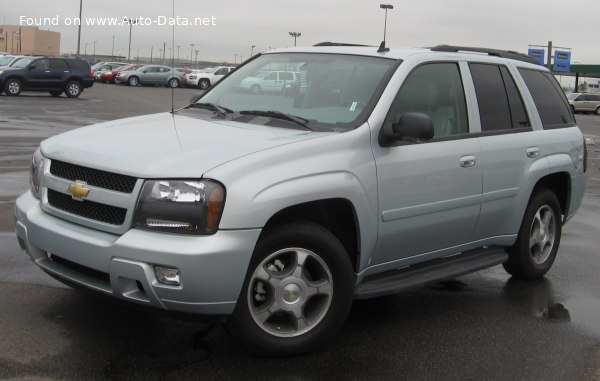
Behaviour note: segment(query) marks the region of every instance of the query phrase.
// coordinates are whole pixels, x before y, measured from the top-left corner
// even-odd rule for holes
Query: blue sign
[[[553,71],[558,72],[569,72],[570,70],[571,52],[567,51],[560,51],[556,50],[554,54],[554,60]]]
[[[528,56],[532,58],[537,61],[540,65],[544,66],[545,56],[545,50],[543,49],[534,49],[530,48],[528,51]]]

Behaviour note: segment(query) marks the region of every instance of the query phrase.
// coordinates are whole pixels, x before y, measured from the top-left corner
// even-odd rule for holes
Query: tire
[[[541,189],[531,197],[525,212],[516,243],[508,250],[509,260],[502,265],[508,273],[519,279],[534,279],[543,277],[550,269],[556,257],[560,243],[562,230],[561,211],[559,202],[554,192],[547,189]]]
[[[139,83],[139,78],[135,76],[132,76],[128,78],[127,82],[129,86],[137,86]]]
[[[260,94],[262,90],[261,91],[261,86],[256,84],[251,86],[250,91],[253,94]]]
[[[596,115],[600,115],[600,106],[599,106],[595,109],[595,113]]]
[[[49,93],[50,93],[52,97],[58,97],[64,92],[60,90],[52,90],[54,91],[49,91]]]
[[[172,88],[178,88],[180,83],[178,79],[174,78],[173,78],[169,80],[168,86]]]
[[[198,87],[203,90],[205,90],[209,88],[210,86],[210,81],[207,79],[201,79],[198,84]]]
[[[17,79],[11,78],[13,79],[10,79],[5,82],[4,91],[8,96],[17,96],[21,93],[22,89],[22,87],[21,82]]]
[[[65,93],[67,97],[72,98],[76,98],[80,96],[83,90],[82,87],[81,83],[77,81],[69,81],[66,86],[65,89]]]
[[[354,276],[349,256],[340,241],[330,232],[317,224],[305,221],[292,221],[269,229],[263,232],[255,249],[236,308],[226,324],[231,335],[251,352],[259,355],[282,356],[296,355],[313,351],[327,343],[345,321],[353,300]]]

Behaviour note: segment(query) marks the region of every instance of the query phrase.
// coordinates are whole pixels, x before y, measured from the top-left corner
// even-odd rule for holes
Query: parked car
[[[161,85],[173,87],[178,87],[185,79],[179,71],[170,67],[161,65],[145,65],[134,70],[120,71],[115,77],[115,83],[125,83],[131,86],[142,85]]]
[[[0,67],[9,66],[14,62],[24,56],[16,55],[5,55],[0,57]]]
[[[558,253],[563,225],[571,219],[581,205],[585,187],[587,156],[585,143],[560,86],[550,72],[525,55],[498,50],[443,46],[427,49],[391,50],[380,47],[334,46],[330,43],[317,47],[274,50],[251,59],[184,109],[100,124],[54,136],[42,142],[32,159],[31,188],[17,199],[15,211],[17,241],[36,265],[61,281],[110,297],[155,308],[211,316],[227,316],[228,331],[244,346],[257,354],[288,355],[309,352],[326,345],[344,322],[354,299],[376,297],[502,264],[508,273],[518,279],[538,279],[549,271]],[[239,91],[241,81],[278,67],[301,73],[298,93],[275,92],[259,94]],[[403,311],[393,311],[401,320]]]
[[[262,92],[280,92],[299,84],[300,72],[280,71],[267,71],[259,73],[255,76],[244,79],[240,84],[243,89],[249,90],[253,93],[258,94]]]
[[[99,79],[104,82],[109,83],[115,83],[115,78],[118,73],[122,71],[129,71],[134,70],[145,65],[140,64],[134,64],[132,65],[127,65],[115,68],[115,69],[108,71],[104,71],[100,73]]]
[[[92,69],[94,78],[94,80],[100,80],[100,77],[103,72],[110,71],[120,67],[127,66],[131,65],[132,64],[116,62],[112,62],[110,63],[105,63]]]
[[[600,114],[600,95],[595,94],[571,93],[567,94],[567,98],[571,107],[574,112],[592,112],[596,114]]]
[[[235,67],[225,66],[219,66],[221,67],[216,67],[201,73],[194,73],[189,75],[187,83],[191,86],[198,87],[203,90],[205,90],[216,83],[220,80],[226,75],[235,69]]]
[[[92,71],[87,61],[80,59],[57,57],[24,57],[13,63],[11,67],[0,69],[0,89],[10,96],[18,96],[23,90],[30,91],[47,91],[53,96],[59,96],[64,92],[68,97],[73,98],[78,97],[85,89],[93,86]]]

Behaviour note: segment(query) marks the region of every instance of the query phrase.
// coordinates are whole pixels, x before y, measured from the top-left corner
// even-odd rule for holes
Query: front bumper
[[[226,315],[232,313],[241,290],[253,250],[261,229],[220,231],[210,236],[186,236],[131,229],[121,236],[95,230],[60,219],[43,212],[37,199],[28,191],[17,199],[15,211],[16,231],[21,246],[38,266],[59,280],[85,287],[100,293],[133,302],[161,309],[207,315]],[[181,269],[181,286],[170,286],[159,283],[154,272],[154,265]]]

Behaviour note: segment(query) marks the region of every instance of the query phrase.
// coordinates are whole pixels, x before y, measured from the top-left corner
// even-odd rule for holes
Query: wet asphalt
[[[171,90],[163,88],[132,88],[113,85],[97,84],[78,99],[52,98],[47,94],[26,93],[16,99],[0,95],[0,379],[21,380],[320,380],[600,380],[600,116],[577,114],[578,123],[589,140],[590,163],[586,198],[576,217],[565,226],[557,261],[545,278],[534,282],[521,282],[510,278],[500,266],[445,282],[385,297],[355,302],[345,325],[326,349],[310,355],[290,358],[255,358],[239,347],[221,324],[206,325],[194,319],[112,302],[64,286],[42,272],[20,251],[13,231],[12,212],[15,197],[28,188],[27,168],[31,154],[43,138],[86,124],[153,112],[169,111],[171,107]],[[175,106],[182,106],[198,90],[178,89],[174,93]]]

